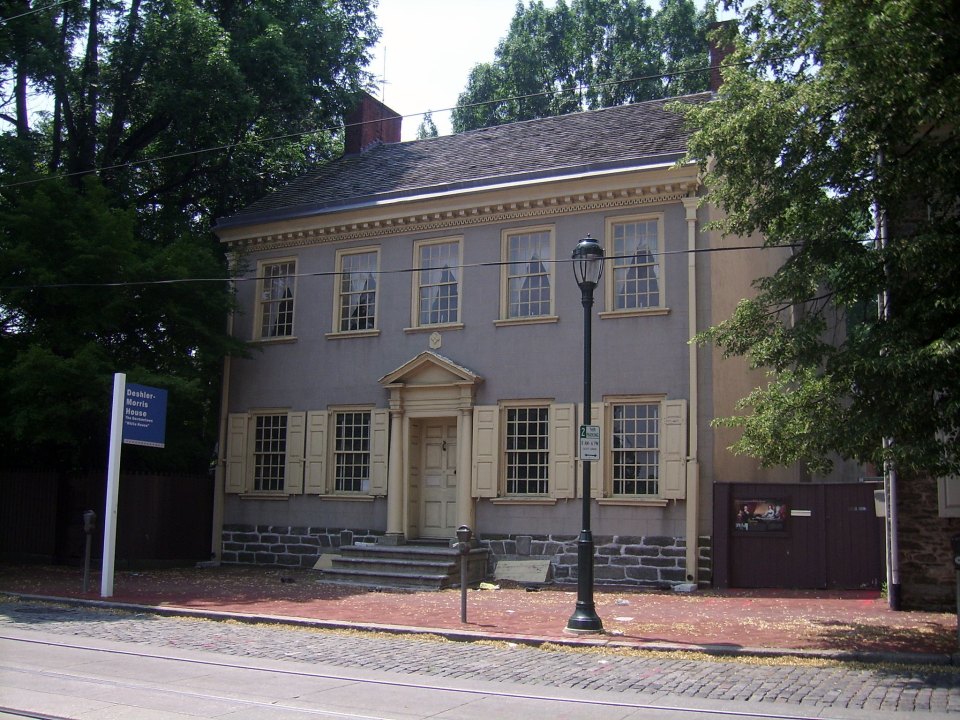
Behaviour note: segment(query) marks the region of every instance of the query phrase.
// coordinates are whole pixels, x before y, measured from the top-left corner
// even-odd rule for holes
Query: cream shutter
[[[668,400],[663,403],[664,413],[661,424],[661,462],[662,474],[660,480],[660,497],[667,499],[685,499],[686,481],[687,428],[687,400]]]
[[[499,471],[499,425],[500,411],[498,406],[476,406],[474,410],[473,469],[471,480],[472,497],[496,497],[498,493]]]
[[[550,478],[550,496],[557,498],[575,498],[576,471],[575,452],[577,437],[574,410],[574,404],[551,404],[550,409]]]
[[[246,482],[247,460],[246,450],[248,429],[248,416],[245,412],[228,415],[225,483],[224,490],[228,493],[243,493],[246,489]]]
[[[327,464],[327,441],[328,411],[314,411],[307,414],[305,472],[304,492],[310,494],[326,494],[327,486],[326,470]]]
[[[608,450],[611,444],[606,435],[605,408],[605,403],[591,403],[591,416],[589,424],[599,426],[601,439],[600,460],[591,462],[591,498],[597,498],[604,497],[606,459]],[[580,461],[577,465],[577,496],[582,498],[583,469],[584,462]],[[577,407],[580,424],[584,424],[585,416],[583,412],[583,404],[579,403]],[[575,428],[576,441],[579,445],[579,424]],[[577,456],[579,460],[579,447],[576,448]]]
[[[383,496],[387,494],[388,471],[389,433],[389,411],[385,409],[371,411],[371,454],[369,495]]]
[[[284,486],[286,494],[302,494],[304,486],[304,460],[306,412],[289,412],[287,418],[286,451],[286,466]]]
[[[605,485],[605,472],[607,452],[611,444],[606,435],[605,403],[600,403],[592,403],[591,418],[591,424],[600,426],[601,449],[600,459],[594,463],[591,472],[591,496],[596,499],[609,494],[604,492]]]

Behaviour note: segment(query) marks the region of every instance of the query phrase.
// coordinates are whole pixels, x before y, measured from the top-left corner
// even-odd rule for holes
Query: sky
[[[455,107],[459,94],[465,89],[470,70],[478,63],[493,61],[496,45],[506,35],[518,0],[380,0],[375,10],[382,35],[368,69],[376,76],[387,78],[379,98],[389,107],[404,116],[402,124],[402,140],[414,140],[424,112],[429,110],[441,136],[451,133],[449,108]],[[545,0],[546,7],[553,7],[556,0]]]

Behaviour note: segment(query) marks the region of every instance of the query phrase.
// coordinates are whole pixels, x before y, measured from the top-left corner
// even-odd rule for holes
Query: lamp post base
[[[602,622],[596,612],[593,596],[593,565],[594,545],[592,535],[589,529],[583,529],[578,540],[578,597],[574,612],[568,621],[565,632],[581,634],[604,632]]]
[[[563,632],[574,634],[596,634],[603,633],[603,628],[602,621],[596,613],[595,608],[592,604],[588,606],[581,607],[578,603],[573,615],[570,617]]]

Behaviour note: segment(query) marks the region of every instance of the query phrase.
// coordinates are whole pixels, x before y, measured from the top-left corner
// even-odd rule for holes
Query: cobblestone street
[[[162,617],[146,613],[74,607],[26,601],[0,602],[0,628],[34,629],[74,638],[97,638],[144,646],[200,650],[238,657],[322,662],[340,667],[401,672],[436,678],[482,679],[486,682],[522,684],[534,688],[582,689],[627,699],[637,695],[736,701],[756,707],[757,712],[809,713],[829,709],[869,710],[928,713],[934,715],[960,713],[960,673],[956,668],[927,666],[858,665],[819,660],[787,659],[780,661],[738,658],[721,659],[685,653],[652,653],[620,649],[530,647],[504,642],[454,642],[432,637],[321,630],[267,623],[257,624]]]

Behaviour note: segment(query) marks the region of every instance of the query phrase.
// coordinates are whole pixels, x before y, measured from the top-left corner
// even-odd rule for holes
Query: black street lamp
[[[602,621],[596,613],[593,596],[594,562],[594,546],[591,529],[591,462],[581,459],[583,465],[582,512],[582,529],[578,539],[578,597],[575,610],[566,627],[567,632],[584,633],[597,633],[603,630]],[[577,283],[581,290],[581,302],[584,309],[584,357],[583,372],[584,394],[584,425],[589,425],[591,420],[591,311],[593,304],[593,294],[603,272],[603,248],[589,235],[580,241],[573,253],[573,268]]]

